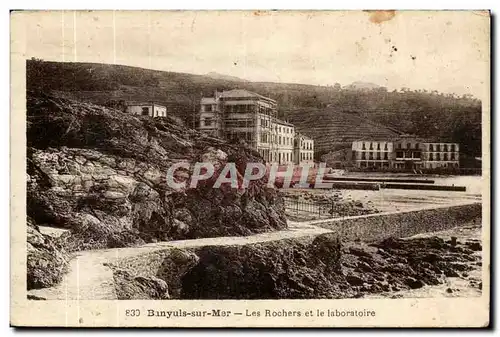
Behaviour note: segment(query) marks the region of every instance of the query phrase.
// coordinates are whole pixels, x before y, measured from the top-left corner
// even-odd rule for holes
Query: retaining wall
[[[381,213],[351,217],[342,219],[331,219],[307,223],[331,230],[336,233],[344,240],[357,240],[368,241],[385,239],[389,237],[406,237],[422,233],[444,230],[470,223],[481,223],[482,217],[482,207],[481,203],[473,203],[469,204],[465,204],[405,211],[401,212]]]

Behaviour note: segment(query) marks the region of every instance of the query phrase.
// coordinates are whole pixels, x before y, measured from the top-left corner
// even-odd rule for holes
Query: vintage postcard
[[[12,11],[11,16],[11,310],[12,326],[72,327],[485,327],[489,325],[490,277],[490,12],[484,11],[54,11]]]

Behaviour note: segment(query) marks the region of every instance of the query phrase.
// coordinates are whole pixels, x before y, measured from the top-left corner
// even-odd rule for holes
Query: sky
[[[373,13],[357,11],[266,12],[216,11],[52,11],[19,13],[19,19],[24,20],[21,31],[16,31],[12,38],[25,38],[25,58],[37,57],[45,60],[113,63],[161,70],[199,74],[215,72],[251,80],[326,85],[347,85],[355,81],[372,82],[386,87],[390,90],[403,88],[434,90],[447,93],[468,94],[481,98],[489,93],[489,17],[483,12],[451,11],[400,11],[382,17],[386,21],[374,19]]]

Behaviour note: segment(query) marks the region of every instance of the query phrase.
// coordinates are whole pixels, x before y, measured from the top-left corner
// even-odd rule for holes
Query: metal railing
[[[306,201],[298,198],[288,197],[284,197],[285,211],[288,215],[296,216],[305,215],[315,216],[324,218],[328,218],[333,217],[332,211],[333,207],[333,202]]]

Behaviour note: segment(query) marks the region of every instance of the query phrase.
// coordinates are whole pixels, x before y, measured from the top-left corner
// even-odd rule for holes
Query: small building
[[[126,102],[126,112],[137,115],[147,116],[154,117],[167,117],[167,110],[166,106],[157,103],[151,102]]]
[[[294,125],[285,121],[281,120],[277,118],[273,118],[271,126],[272,130],[272,137],[274,140],[272,143],[271,158],[270,162],[276,162],[279,164],[290,164],[294,163],[294,148],[295,130]]]
[[[314,163],[314,140],[300,133],[296,133],[294,144],[294,163],[298,165],[303,164],[309,164]]]

